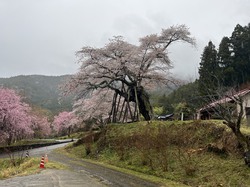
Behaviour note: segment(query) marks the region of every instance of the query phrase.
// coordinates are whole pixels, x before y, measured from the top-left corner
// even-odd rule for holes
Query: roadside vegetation
[[[14,162],[12,161],[14,160],[7,158],[9,159],[0,159],[0,179],[6,179],[15,176],[21,176],[33,174],[41,172],[44,169],[40,169],[39,166],[41,158],[16,158]],[[55,162],[47,162],[45,166],[48,170],[48,168],[59,169],[64,169],[67,167],[62,164]]]
[[[165,179],[181,183],[185,185],[196,186],[248,186],[250,183],[250,170],[244,163],[242,156],[242,149],[239,145],[237,139],[230,129],[223,125],[221,121],[194,121],[178,122],[170,121],[166,122],[158,121],[154,121],[150,123],[146,122],[140,122],[128,124],[116,124],[108,125],[103,132],[89,132],[82,138],[72,145],[66,148],[67,152],[75,155],[80,158],[85,158],[131,170],[159,177]],[[249,130],[246,126],[243,131],[249,133]]]

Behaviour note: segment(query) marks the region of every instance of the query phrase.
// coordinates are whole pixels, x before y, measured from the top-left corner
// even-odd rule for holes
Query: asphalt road
[[[160,186],[159,184],[153,183],[139,178],[128,174],[124,173],[108,168],[85,161],[81,159],[74,159],[58,153],[53,152],[54,149],[66,145],[67,144],[61,144],[30,150],[30,156],[39,156],[47,154],[50,160],[60,162],[68,166],[69,169],[64,170],[60,170],[44,169],[41,173],[33,175],[20,177],[16,177],[5,180],[0,180],[0,187],[64,187],[97,187],[101,186],[122,187],[153,187]]]
[[[42,156],[46,154],[48,154],[55,149],[58,148],[62,147],[68,144],[69,143],[61,143],[63,144],[59,144],[48,146],[32,149],[29,149],[28,152],[30,157],[37,157]],[[11,153],[11,156],[18,157],[22,155],[24,158],[26,154],[26,150],[22,150],[24,151],[19,151]],[[0,154],[0,158],[8,158],[9,156],[9,154],[5,153],[4,154]]]
[[[81,173],[68,170],[54,170],[50,169],[46,170],[46,169],[40,173],[38,174],[21,177],[17,177],[5,180],[0,180],[0,186],[3,187],[100,187],[107,186],[98,179],[92,177],[87,173]]]

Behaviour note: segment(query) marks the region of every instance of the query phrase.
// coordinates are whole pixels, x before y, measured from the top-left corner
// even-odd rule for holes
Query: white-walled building
[[[226,103],[232,103],[232,104],[236,103],[236,99],[241,98],[243,102],[243,118],[247,120],[247,121],[250,126],[250,88],[242,90],[241,91],[234,94],[229,94],[223,98],[219,100],[217,100],[198,110],[197,113],[197,119],[211,119],[212,116],[215,112],[215,108],[218,104],[219,105]],[[240,108],[241,107],[237,104],[236,108],[236,112],[239,112]]]

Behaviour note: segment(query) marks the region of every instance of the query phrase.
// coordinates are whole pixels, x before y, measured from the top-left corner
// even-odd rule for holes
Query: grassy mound
[[[173,122],[166,122],[157,121],[149,123],[142,122],[127,124],[116,124],[110,125],[102,132],[86,134],[82,139],[73,146],[66,149],[80,157],[89,158],[106,163],[152,175],[178,182],[192,186],[248,186],[250,183],[250,168],[246,167],[242,158],[242,152],[236,138],[229,129],[217,122],[207,121]]]

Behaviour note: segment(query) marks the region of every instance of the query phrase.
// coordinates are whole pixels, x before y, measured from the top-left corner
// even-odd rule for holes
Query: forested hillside
[[[28,104],[39,106],[46,109],[50,110],[54,115],[60,111],[68,110],[67,111],[71,110],[72,104],[73,96],[67,97],[62,97],[60,100],[60,92],[59,85],[64,83],[69,77],[69,75],[57,76],[30,75],[25,76],[21,75],[19,76],[8,78],[0,78],[0,85],[4,87],[11,88],[16,90],[25,98],[25,102],[30,103]]]

